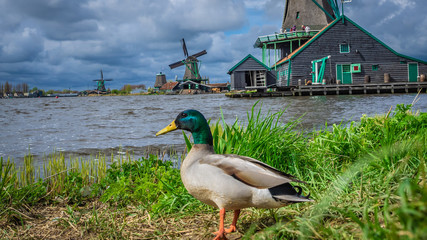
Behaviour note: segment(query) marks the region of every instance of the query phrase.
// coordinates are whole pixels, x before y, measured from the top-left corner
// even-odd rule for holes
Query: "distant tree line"
[[[21,93],[25,93],[29,92],[29,87],[27,83],[10,84],[7,80],[4,84],[2,83],[0,83],[0,96],[3,96],[4,94],[9,95],[7,94]]]
[[[11,84],[7,81],[4,83],[0,83],[0,98],[5,95],[13,94],[18,93],[25,93],[34,92],[40,89],[36,87],[30,90],[28,84],[26,83]],[[115,94],[130,94],[133,90],[138,89],[146,90],[146,86],[144,84],[134,85],[126,84],[119,90],[113,90],[112,93]],[[45,92],[46,91],[42,90],[44,96],[46,94],[63,93],[78,93],[78,91],[74,91],[69,89],[65,89],[63,90],[49,90]]]
[[[130,94],[133,90],[138,89],[140,89],[145,90],[146,88],[147,87],[143,84],[135,85],[127,84],[123,86],[120,90],[121,91],[116,90],[115,92],[114,89],[112,93],[119,94],[117,93],[124,94]]]

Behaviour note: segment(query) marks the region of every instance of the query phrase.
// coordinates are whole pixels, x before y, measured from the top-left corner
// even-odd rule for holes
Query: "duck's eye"
[[[186,113],[182,113],[179,115],[183,118],[187,117],[188,115]]]

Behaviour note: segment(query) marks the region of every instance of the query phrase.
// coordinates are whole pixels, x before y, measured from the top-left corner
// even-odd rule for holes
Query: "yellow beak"
[[[158,132],[156,133],[156,137],[157,136],[173,131],[177,129],[177,127],[175,123],[175,119],[174,121],[172,121],[169,125]]]

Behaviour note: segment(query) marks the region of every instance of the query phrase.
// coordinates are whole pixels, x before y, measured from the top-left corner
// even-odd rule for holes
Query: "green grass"
[[[214,139],[214,148],[219,153],[232,153],[254,157],[309,183],[303,187],[306,193],[310,192],[315,202],[296,204],[276,210],[264,210],[250,209],[244,210],[238,226],[242,239],[427,239],[427,184],[426,179],[427,113],[412,112],[411,105],[397,105],[394,110],[382,116],[369,117],[365,116],[358,121],[329,126],[325,125],[324,129],[308,132],[297,130],[300,118],[283,123],[281,119],[287,110],[274,113],[261,114],[254,105],[243,124],[238,121],[228,126],[223,119],[211,125]],[[209,238],[217,226],[217,210],[202,204],[187,193],[180,179],[179,172],[171,162],[162,161],[156,155],[136,160],[129,155],[109,165],[105,156],[87,159],[66,159],[59,153],[54,153],[46,157],[42,169],[37,169],[30,154],[25,159],[23,167],[17,169],[9,159],[0,161],[0,238],[28,239],[49,237],[90,238],[108,239],[127,238],[173,239],[180,238]],[[187,145],[191,149],[191,137],[184,134]]]

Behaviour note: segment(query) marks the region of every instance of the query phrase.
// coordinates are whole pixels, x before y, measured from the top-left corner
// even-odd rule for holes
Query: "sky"
[[[200,57],[201,63],[200,74],[209,78],[211,83],[228,82],[230,78],[227,71],[249,54],[261,59],[261,50],[252,47],[258,36],[271,34],[279,31],[282,23],[285,4],[284,0],[129,0],[0,0],[0,83],[8,82],[12,84],[27,83],[30,89],[34,87],[46,90],[83,90],[96,88],[96,82],[91,80],[100,79],[100,69],[104,70],[104,78],[110,78],[114,80],[106,83],[107,88],[119,89],[126,84],[144,84],[148,87],[153,87],[157,73],[164,72],[168,80],[181,79],[184,73],[184,66],[171,70],[168,65],[184,58],[180,40],[184,37],[190,55],[206,49],[207,54]],[[359,25],[399,53],[427,61],[427,0],[354,0],[344,5],[344,13]]]

